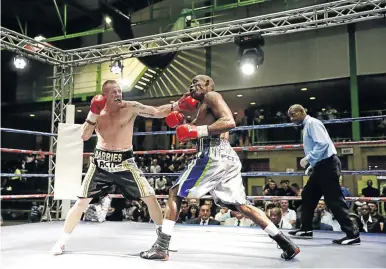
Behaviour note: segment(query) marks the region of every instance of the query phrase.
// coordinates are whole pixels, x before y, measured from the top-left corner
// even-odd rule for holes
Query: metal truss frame
[[[58,133],[59,123],[65,122],[66,115],[65,114],[67,105],[72,103],[73,87],[73,66],[53,66],[53,95],[52,108],[51,129],[51,133]],[[54,219],[60,219],[61,209],[61,200],[54,200],[54,196],[47,196],[45,203],[45,211],[44,218],[51,221],[54,213]],[[55,166],[55,155],[49,155],[49,174],[54,174]],[[56,152],[57,136],[50,136],[50,152]],[[54,177],[48,177],[48,194],[54,194]]]
[[[109,61],[116,58],[140,57],[220,44],[232,42],[236,36],[259,33],[265,36],[279,35],[317,29],[375,19],[384,17],[386,12],[386,0],[342,0],[276,13],[216,24],[133,39],[76,49],[63,51],[49,46],[45,46],[29,55],[40,60],[44,60],[53,64],[63,64],[76,66]],[[1,27],[1,47],[30,54],[32,53],[22,46],[37,41]],[[65,58],[73,60],[65,62]]]
[[[57,133],[59,122],[64,122],[66,105],[71,103],[73,88],[73,66],[104,62],[119,58],[140,57],[220,44],[233,42],[234,38],[238,36],[259,33],[265,36],[271,36],[324,28],[380,18],[384,17],[386,13],[386,0],[341,0],[292,10],[227,22],[192,28],[178,31],[100,45],[71,50],[61,50],[45,43],[39,42],[31,38],[0,26],[0,48],[11,51],[50,64],[54,66],[53,77],[52,126],[51,133]],[[50,221],[54,213],[57,220],[60,215],[60,201],[55,201],[49,197],[46,201],[45,219]],[[55,162],[54,156],[50,156],[49,165],[49,174],[54,174]],[[48,194],[53,194],[54,189],[53,178],[49,178],[48,187]],[[55,137],[51,137],[50,146],[50,151],[55,152],[57,142]]]

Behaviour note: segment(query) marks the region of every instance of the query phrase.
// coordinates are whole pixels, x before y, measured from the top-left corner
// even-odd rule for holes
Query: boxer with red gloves
[[[287,260],[291,259],[300,252],[299,248],[272,223],[263,211],[248,204],[241,174],[241,163],[237,154],[230,145],[228,141],[230,130],[235,127],[235,122],[231,111],[220,94],[214,91],[214,80],[208,76],[200,75],[193,78],[190,88],[190,94],[186,94],[173,106],[181,110],[194,109],[198,103],[192,100],[201,102],[194,124],[186,124],[178,125],[182,122],[179,113],[168,116],[167,122],[169,126],[177,126],[176,133],[179,140],[183,142],[190,140],[197,139],[197,157],[189,163],[186,169],[182,172],[174,185],[170,188],[168,206],[162,226],[162,231],[158,233],[158,238],[150,250],[141,252],[140,256],[145,259],[162,260],[167,260],[169,255],[169,244],[174,226],[177,220],[183,198],[199,198],[210,193],[217,205],[239,211],[264,229],[267,234],[278,243],[283,252],[281,257]]]
[[[120,186],[126,199],[142,199],[147,205],[151,218],[158,228],[162,223],[162,212],[157,200],[153,189],[150,185],[140,169],[136,166],[133,155],[133,126],[137,116],[141,116],[149,118],[164,118],[170,113],[171,109],[170,103],[159,107],[147,106],[137,102],[123,101],[121,88],[117,82],[113,80],[108,80],[102,85],[103,95],[97,95],[92,99],[89,112],[86,120],[83,126],[82,139],[86,141],[91,137],[94,131],[97,133],[97,143],[92,161],[85,177],[78,195],[78,199],[75,204],[69,211],[66,218],[62,235],[51,250],[53,254],[57,255],[62,254],[71,233],[78,223],[83,213],[87,206],[94,198],[101,199],[114,189],[110,188],[114,185]],[[182,108],[189,109],[193,106],[191,98],[184,98],[177,103],[176,109]],[[178,114],[175,114],[174,124],[179,124],[182,120]]]
[[[172,105],[172,111],[176,111],[174,110],[181,111],[193,111],[197,109],[198,107],[199,102],[191,96],[190,97],[190,93],[185,93],[182,98],[180,98],[176,103],[175,101]]]
[[[171,128],[175,128],[180,125],[184,123],[184,119],[185,119],[183,114],[177,111],[172,111],[174,112],[169,113],[165,119],[166,124]]]
[[[101,112],[104,108],[106,104],[107,100],[105,96],[101,95],[95,95],[91,101],[90,108],[90,110],[87,117],[86,122],[92,125],[95,125],[97,121],[97,119]]]

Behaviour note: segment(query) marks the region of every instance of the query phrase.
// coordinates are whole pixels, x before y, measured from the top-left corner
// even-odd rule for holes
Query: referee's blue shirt
[[[328,158],[337,153],[336,149],[325,127],[322,122],[317,119],[307,115],[303,121],[303,135],[302,133],[304,151],[307,159],[311,166],[315,166],[315,164],[324,159]]]

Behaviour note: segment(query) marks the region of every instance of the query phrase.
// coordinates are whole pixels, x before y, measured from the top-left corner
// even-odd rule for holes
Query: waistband
[[[321,160],[320,161],[316,163],[314,167],[321,165],[327,162],[331,161],[336,158],[338,158],[336,154],[335,154],[331,155],[331,156]]]
[[[97,146],[94,151],[94,159],[107,161],[112,162],[119,163],[123,162],[123,161],[134,157],[133,151],[132,149],[124,150],[109,150],[101,149],[101,148]]]
[[[217,137],[212,137],[208,138],[201,138],[197,140],[197,145],[196,143],[197,148],[204,147],[211,147],[223,145],[229,145],[229,141],[226,139],[221,138]]]

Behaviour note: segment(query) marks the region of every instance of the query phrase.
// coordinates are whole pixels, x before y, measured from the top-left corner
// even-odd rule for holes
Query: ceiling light
[[[237,97],[242,97],[243,95],[242,94],[238,94]]]
[[[239,112],[234,112],[234,115],[237,115],[238,113]]]
[[[25,57],[18,55],[16,55],[13,60],[14,65],[16,69],[24,69],[26,67],[27,63],[27,59]]]
[[[124,66],[123,65],[123,64],[121,60],[115,60],[111,63],[110,67],[110,71],[115,74],[120,74],[122,71]]]
[[[307,91],[309,89],[305,88],[301,88],[301,91]]]
[[[112,22],[112,19],[108,16],[105,17],[105,21],[108,25],[109,24]]]
[[[315,100],[317,98],[315,97],[310,97],[310,100]]]
[[[255,105],[256,103],[255,102],[251,102],[250,105]]]
[[[322,107],[322,111],[325,111],[327,109],[323,108]]]
[[[35,117],[35,114],[31,114],[28,116],[32,117]]]
[[[78,109],[77,112],[82,112],[82,110]]]

